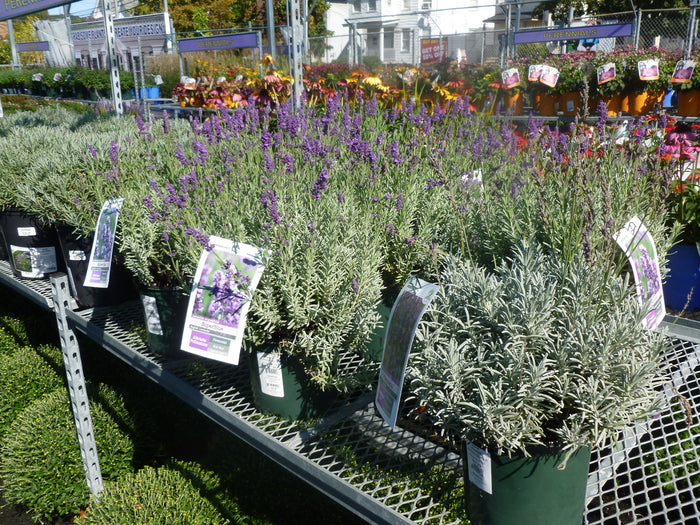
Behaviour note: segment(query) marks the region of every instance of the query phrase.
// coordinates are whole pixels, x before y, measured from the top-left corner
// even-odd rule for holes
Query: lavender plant
[[[645,330],[642,325],[646,307],[641,307],[628,281],[600,265],[588,263],[581,254],[572,261],[547,254],[535,241],[518,245],[511,259],[501,262],[493,272],[471,262],[450,258],[446,264],[440,294],[433,302],[417,332],[416,352],[412,354],[408,373],[413,394],[438,426],[455,438],[464,438],[500,453],[525,452],[534,445],[559,446],[572,452],[583,446],[600,447],[617,436],[618,430],[652,414],[658,403],[657,389],[664,375],[659,357],[668,343],[660,332]]]

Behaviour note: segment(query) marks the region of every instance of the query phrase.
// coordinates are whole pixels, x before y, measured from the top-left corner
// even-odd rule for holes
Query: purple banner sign
[[[0,21],[16,18],[28,14],[49,9],[50,8],[70,3],[73,0],[2,0],[0,3]]]
[[[240,48],[250,48],[258,46],[257,32],[248,33],[230,34],[208,37],[184,39],[178,39],[179,53],[188,52]]]
[[[632,23],[624,23],[622,24],[612,24],[559,28],[516,32],[514,35],[514,44],[519,44],[565,40],[572,40],[623,37],[632,35]]]
[[[16,44],[16,48],[18,52],[44,51],[49,51],[49,41],[36,41],[34,42],[24,42]]]

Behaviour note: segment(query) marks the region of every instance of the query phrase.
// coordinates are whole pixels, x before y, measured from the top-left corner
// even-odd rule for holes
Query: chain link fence
[[[531,14],[510,12],[510,24],[507,16],[500,12],[503,5],[485,6],[495,9],[496,14],[483,19],[482,27],[463,32],[446,33],[433,23],[427,28],[418,20],[410,20],[408,15],[400,16],[394,27],[387,26],[380,16],[375,17],[377,24],[354,24],[352,18],[346,20],[346,33],[336,31],[335,35],[309,39],[309,63],[345,62],[349,64],[403,64],[417,66],[426,63],[425,56],[426,41],[437,42],[444,50],[440,58],[474,63],[502,65],[507,59],[530,55],[544,46],[551,54],[576,50],[576,41],[565,41],[515,45],[512,37],[517,31],[609,24],[632,24],[632,34],[628,36],[602,39],[595,50],[605,52],[623,48],[648,49],[654,46],[672,51],[677,50],[690,54],[695,50],[698,29],[693,8],[641,10],[572,18],[565,24],[553,24],[545,12],[536,17]],[[467,18],[483,13],[484,6],[454,9],[448,16],[456,19]],[[411,14],[425,17],[420,12]]]

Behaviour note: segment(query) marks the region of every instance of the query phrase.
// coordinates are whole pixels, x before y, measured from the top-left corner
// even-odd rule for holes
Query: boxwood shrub
[[[62,379],[51,365],[38,353],[31,347],[19,347],[14,353],[0,354],[0,439],[20,412],[33,402],[63,385]]]
[[[68,395],[66,389],[59,389],[45,396],[21,412],[5,434],[0,445],[0,480],[3,486],[3,496],[8,503],[23,505],[29,509],[34,519],[38,521],[76,513],[89,502],[89,494]],[[133,472],[132,466],[133,444],[101,404],[93,401],[90,408],[103,479],[107,482]],[[118,394],[102,389],[102,396],[113,398],[112,407],[119,406]]]
[[[162,524],[187,523],[193,525],[229,524],[229,520],[223,517],[212,503],[206,499],[188,478],[192,476],[199,481],[194,481],[211,487],[219,484],[217,478],[194,464],[181,463],[178,470],[166,466],[155,468],[147,466],[134,474],[126,475],[106,486],[97,499],[92,500],[85,513],[76,519],[76,523],[87,525],[118,523],[135,523]]]

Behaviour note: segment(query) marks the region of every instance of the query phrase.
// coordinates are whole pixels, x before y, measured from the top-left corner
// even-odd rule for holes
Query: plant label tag
[[[264,394],[275,397],[284,397],[284,391],[282,370],[280,357],[277,353],[261,352],[257,352],[257,358],[261,390]]]
[[[108,288],[111,270],[112,256],[119,214],[124,200],[122,197],[115,199],[109,199],[105,201],[99,215],[95,232],[93,236],[93,242],[85,280],[83,286],[87,287],[104,288]]]
[[[152,334],[162,336],[163,332],[156,300],[154,296],[141,295],[142,304],[143,304],[147,328],[148,332]]]
[[[15,269],[22,277],[29,278],[43,278],[47,274],[57,272],[57,259],[54,247],[23,247],[10,245],[11,256],[14,263]]]
[[[17,233],[19,237],[31,237],[36,236],[36,229],[33,227],[21,227],[17,228]]]
[[[489,453],[481,449],[472,443],[466,445],[467,452],[468,470],[468,478],[473,484],[488,494],[492,494],[491,459]]]
[[[409,355],[418,324],[424,312],[439,290],[439,286],[411,276],[404,286],[393,306],[388,320],[378,383],[376,392],[375,405],[378,412],[392,429],[396,424],[403,382]]]
[[[567,112],[573,112],[575,108],[574,101],[572,100],[567,100],[566,103],[566,108]]]
[[[210,246],[202,250],[191,290],[180,349],[204,357],[214,359],[234,365],[238,365],[248,314],[254,291],[263,273],[269,252],[250,245],[227,239],[211,236],[208,241]]]
[[[68,254],[69,256],[69,260],[74,261],[85,261],[87,258],[86,253],[82,250],[69,250]]]
[[[635,216],[617,232],[612,236],[624,252],[629,261],[632,268],[636,287],[638,302],[647,308],[647,314],[642,324],[649,329],[653,329],[660,325],[666,314],[665,304],[660,276],[660,271],[658,257],[653,237],[639,218]]]

